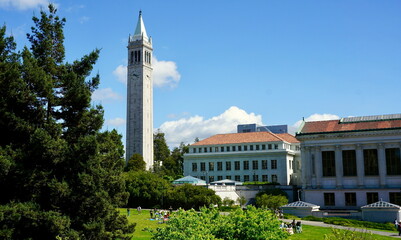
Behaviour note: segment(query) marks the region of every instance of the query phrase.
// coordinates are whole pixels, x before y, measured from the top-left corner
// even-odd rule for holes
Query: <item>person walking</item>
[[[399,235],[400,237],[401,235],[401,221],[399,221],[397,231],[398,229]]]

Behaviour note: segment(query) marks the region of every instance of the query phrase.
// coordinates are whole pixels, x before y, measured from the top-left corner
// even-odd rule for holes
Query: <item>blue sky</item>
[[[295,129],[297,124],[303,117],[308,120],[330,119],[341,117],[400,113],[401,77],[401,1],[340,0],[336,1],[281,1],[259,0],[248,1],[226,0],[215,1],[211,0],[194,1],[180,0],[165,1],[161,0],[133,1],[124,0],[108,1],[73,1],[55,0],[59,15],[68,19],[65,28],[66,61],[70,62],[97,48],[102,48],[100,58],[93,72],[101,74],[101,85],[93,97],[95,103],[101,103],[105,109],[105,129],[115,128],[125,136],[126,97],[125,72],[128,35],[134,33],[139,10],[142,10],[147,33],[153,40],[155,62],[154,113],[154,128],[166,133],[167,141],[171,147],[183,142],[192,143],[196,136],[202,139],[218,133],[235,132],[237,123],[256,123],[268,125],[287,124]],[[40,6],[46,6],[46,0],[0,0],[0,21],[6,24],[9,33],[13,34],[20,48],[28,43],[25,36],[32,25],[32,14],[39,16]]]

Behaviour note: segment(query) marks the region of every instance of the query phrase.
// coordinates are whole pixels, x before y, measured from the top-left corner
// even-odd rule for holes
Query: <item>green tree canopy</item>
[[[129,197],[128,204],[129,207],[135,207],[139,206],[148,208],[152,208],[156,206],[160,206],[164,205],[162,202],[166,196],[167,191],[171,188],[171,184],[166,180],[162,178],[156,174],[146,171],[130,171],[125,173],[126,188],[129,193]]]
[[[124,167],[123,148],[120,135],[115,131],[100,132],[103,122],[103,107],[91,105],[91,96],[99,83],[99,75],[91,76],[92,69],[99,56],[99,50],[95,50],[72,63],[64,62],[65,53],[63,28],[66,21],[56,16],[57,11],[53,5],[49,5],[49,11],[40,11],[40,17],[33,17],[34,25],[27,37],[31,44],[30,49],[26,47],[20,52],[16,52],[13,38],[5,36],[5,27],[0,28],[0,117],[0,188],[2,192],[0,196],[0,239],[54,239],[58,236],[71,239],[95,239],[126,238],[133,230],[134,225],[129,225],[126,217],[119,215],[116,207],[124,205],[128,197],[122,173]]]
[[[146,164],[144,160],[143,161],[143,156],[140,154],[136,153],[135,155],[134,153],[127,163],[127,165],[125,169],[125,171],[145,171],[146,169]]]
[[[256,205],[263,208],[267,208],[273,210],[277,209],[282,206],[288,203],[288,199],[285,197],[281,195],[273,195],[264,194],[256,196]]]
[[[204,186],[197,186],[189,184],[184,184],[182,185],[176,186],[172,188],[168,191],[167,202],[167,206],[171,206],[177,208],[192,209],[190,208],[198,209],[204,206],[217,205],[221,203],[221,198],[215,194],[213,190],[205,188]]]

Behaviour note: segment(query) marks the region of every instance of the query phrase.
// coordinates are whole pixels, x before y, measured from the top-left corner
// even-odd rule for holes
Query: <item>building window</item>
[[[226,178],[227,179],[231,180],[231,176],[229,175],[227,175]]]
[[[387,174],[390,175],[401,175],[401,166],[400,153],[400,149],[398,148],[389,148],[385,149],[386,158]]]
[[[228,145],[226,148],[227,153],[228,152],[230,151],[230,147]]]
[[[244,151],[247,151],[247,145],[244,146]]]
[[[258,170],[258,161],[257,160],[253,160],[252,163],[252,169],[254,170]]]
[[[322,151],[322,158],[323,176],[326,177],[331,177],[336,175],[335,166],[335,152],[333,151]]]
[[[209,152],[212,152],[212,147],[209,147]]]
[[[268,168],[268,161],[266,160],[262,160],[262,169],[264,170]]]
[[[224,152],[224,147],[221,147],[221,152]]]
[[[249,161],[244,161],[243,164],[243,170],[249,170]]]
[[[324,202],[325,206],[335,206],[335,194],[333,193],[324,193]]]
[[[201,181],[202,180],[206,180],[205,176],[200,176]]]
[[[235,181],[239,181],[237,182],[241,181],[240,176],[241,175],[235,175]]]
[[[222,171],[223,170],[222,167],[222,162],[217,162],[217,171]]]
[[[253,181],[255,182],[259,181],[259,175],[254,174],[253,177]]]
[[[266,145],[264,143],[262,146],[262,150],[266,150]]]
[[[253,145],[250,145],[250,151],[251,151],[255,150],[253,149]]]
[[[357,174],[356,155],[356,151],[354,150],[344,150],[342,151],[343,165],[343,175],[346,176],[356,176]]]
[[[209,183],[212,182],[214,182],[214,176],[209,176]]]
[[[278,144],[274,144],[274,149],[278,149]]]
[[[215,152],[218,152],[219,150],[219,148],[217,147],[215,147]]]
[[[249,175],[244,175],[244,182],[249,182]]]
[[[209,162],[209,171],[214,171],[214,162]]]
[[[271,169],[277,169],[277,160],[271,160]]]
[[[389,193],[390,203],[392,203],[397,205],[401,205],[401,193],[399,192],[391,192]]]
[[[374,175],[378,175],[378,160],[377,149],[364,149],[363,154],[364,152],[364,163],[365,175],[368,176]]]
[[[272,181],[273,183],[277,183],[278,180],[277,175],[272,175]]]
[[[256,150],[260,150],[260,145],[256,145]]]
[[[193,148],[193,153],[196,153],[196,148]]]
[[[345,193],[345,205],[348,206],[354,206],[358,205],[356,203],[356,193]]]
[[[234,162],[235,166],[235,170],[240,170],[240,161],[236,161]]]
[[[240,146],[238,146],[238,151],[242,151],[242,147]]]
[[[207,147],[204,147],[204,153],[207,153]]]
[[[262,182],[268,182],[268,175],[262,175]]]
[[[192,163],[192,171],[195,172],[197,171],[197,163]]]
[[[272,148],[272,144],[268,144],[268,149],[271,150]]]
[[[206,171],[205,164],[205,162],[201,162],[200,165],[201,163],[201,171]]]
[[[228,161],[226,163],[226,171],[230,171],[231,169],[231,163],[232,162]]]
[[[367,192],[366,194],[367,204],[369,204],[374,203],[379,201],[378,196],[378,192]]]
[[[202,152],[202,148],[199,148],[198,151],[200,154]]]
[[[217,176],[217,179],[218,181],[223,180],[223,176]]]
[[[232,151],[236,151],[236,146],[232,146]]]
[[[134,60],[134,53],[132,50],[130,53],[130,63],[132,64]]]

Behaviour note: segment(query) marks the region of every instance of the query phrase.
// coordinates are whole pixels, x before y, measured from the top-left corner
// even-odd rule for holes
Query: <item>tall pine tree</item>
[[[128,196],[122,175],[124,164],[121,136],[115,131],[107,132],[100,132],[103,122],[103,110],[101,106],[91,106],[91,94],[99,86],[99,75],[91,77],[91,71],[99,56],[99,50],[95,50],[72,63],[65,62],[64,36],[63,31],[65,20],[58,17],[54,6],[49,4],[49,12],[41,11],[40,18],[33,17],[34,24],[28,37],[32,48],[24,48],[21,53],[15,52],[15,43],[11,37],[6,37],[5,27],[0,28],[0,133],[0,188],[2,192],[0,198],[0,239],[54,239],[58,236],[73,239],[102,239],[129,238],[129,233],[133,232],[134,226],[128,224],[126,217],[118,214],[117,207],[125,204]]]

